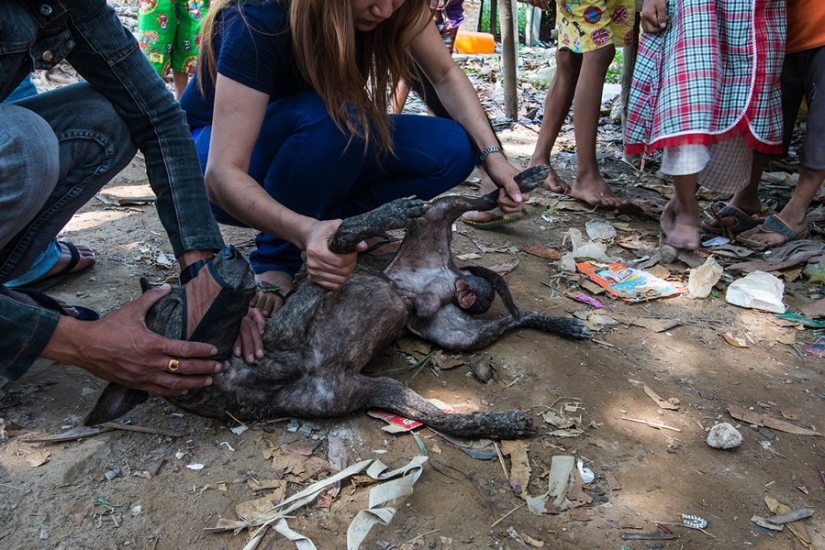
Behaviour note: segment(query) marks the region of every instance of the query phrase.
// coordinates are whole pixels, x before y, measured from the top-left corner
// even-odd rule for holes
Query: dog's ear
[[[125,414],[131,410],[136,406],[143,403],[147,400],[149,394],[145,391],[130,389],[118,384],[110,383],[103,391],[97,402],[84,421],[85,426],[92,426],[111,421]]]

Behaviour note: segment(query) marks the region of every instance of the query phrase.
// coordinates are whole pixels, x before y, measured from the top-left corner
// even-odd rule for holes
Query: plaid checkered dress
[[[785,0],[668,0],[668,28],[659,34],[642,34],[628,105],[625,145],[628,154],[645,154],[664,147],[688,144],[713,144],[741,134],[750,148],[765,153],[781,153],[782,114],[779,78],[783,61],[786,25]]]

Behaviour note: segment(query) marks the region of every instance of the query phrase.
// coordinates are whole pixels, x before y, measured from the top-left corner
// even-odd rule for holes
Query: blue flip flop
[[[717,212],[716,219],[701,222],[701,226],[703,230],[713,234],[724,234],[726,230],[735,235],[752,229],[760,225],[760,221],[749,215],[740,209],[730,205],[726,205]],[[732,217],[736,220],[734,224],[727,226],[715,225],[718,220],[727,217]]]
[[[808,234],[807,230],[801,233],[795,232],[788,224],[777,215],[770,215],[758,226],[758,230],[755,234],[777,233],[785,237],[785,241],[772,246],[757,242],[741,235],[737,239],[737,241],[750,248],[757,251],[762,251],[774,247],[783,245],[789,242],[800,240],[806,238]]]
[[[15,292],[26,295],[39,305],[43,307],[57,312],[61,315],[72,317],[57,300],[40,291],[35,289],[22,287],[11,289]],[[100,319],[100,315],[92,309],[81,306],[71,305],[78,313],[77,319],[83,321],[92,321]]]

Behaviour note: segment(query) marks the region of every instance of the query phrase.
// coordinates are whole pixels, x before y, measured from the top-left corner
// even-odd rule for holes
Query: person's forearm
[[[484,111],[478,99],[478,94],[461,68],[455,64],[440,81],[433,84],[443,105],[453,118],[457,122],[464,128],[477,148],[481,151],[488,147],[497,145],[498,141],[491,127]]]
[[[157,210],[176,256],[192,250],[218,250],[224,245],[219,230],[211,216],[205,194],[197,154],[186,124],[185,115],[139,48],[133,36],[124,30],[113,9],[102,1],[78,3],[73,13],[74,25],[72,34],[76,45],[66,58],[85,80],[108,99],[129,127],[133,143],[144,151],[150,184],[157,197]],[[120,148],[127,144],[113,144]]]
[[[210,198],[234,218],[257,230],[286,240],[303,250],[306,249],[307,238],[311,227],[318,221],[313,218],[301,215],[280,204],[274,199],[255,181],[245,173],[238,169],[229,167],[210,168],[206,172],[206,183]]]

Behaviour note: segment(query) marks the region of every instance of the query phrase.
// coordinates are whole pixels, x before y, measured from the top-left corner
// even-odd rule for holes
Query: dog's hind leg
[[[438,198],[432,201],[432,209],[426,217],[430,220],[441,220],[451,223],[464,213],[471,210],[489,210],[496,207],[499,194],[498,189],[490,193],[477,197],[471,197],[459,195],[450,195]],[[514,178],[522,193],[527,193],[541,186],[549,173],[549,166],[541,165],[525,169]]]
[[[382,235],[385,231],[402,228],[424,215],[429,208],[429,203],[411,197],[394,200],[368,212],[348,218],[342,221],[329,243],[329,248],[332,252],[340,254],[354,252],[359,242],[370,237]]]
[[[532,422],[522,411],[512,410],[501,413],[449,414],[444,412],[397,380],[385,377],[371,377],[361,375],[358,381],[361,389],[369,395],[367,402],[368,408],[377,408],[389,411],[407,418],[421,422],[428,427],[446,434],[465,438],[514,439],[528,437],[536,433]]]

